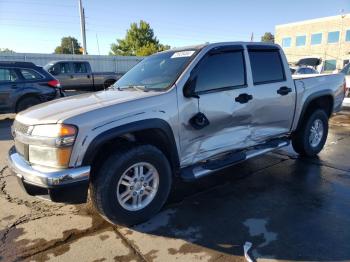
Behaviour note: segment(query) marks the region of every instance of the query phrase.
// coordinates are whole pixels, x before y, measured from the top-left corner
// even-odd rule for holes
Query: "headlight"
[[[29,145],[29,160],[31,163],[41,165],[53,167],[63,168],[68,166],[70,158],[72,148],[70,147],[55,148],[47,147],[43,146]]]
[[[54,124],[52,125],[37,125],[33,127],[31,134],[31,139],[33,143],[29,143],[29,162],[40,165],[52,167],[56,167],[61,168],[68,167],[73,144],[74,144],[77,133],[77,129],[75,126],[63,124]]]

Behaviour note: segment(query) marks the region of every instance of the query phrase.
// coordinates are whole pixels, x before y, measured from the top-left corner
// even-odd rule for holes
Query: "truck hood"
[[[121,91],[115,90],[109,90],[72,96],[62,98],[48,102],[34,106],[17,114],[16,119],[20,122],[29,125],[58,123],[68,118],[97,109],[126,102],[132,100],[140,99],[146,97],[157,95],[157,92],[149,92],[125,90]]]

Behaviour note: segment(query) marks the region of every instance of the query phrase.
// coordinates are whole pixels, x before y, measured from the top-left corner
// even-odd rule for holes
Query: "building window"
[[[315,33],[317,34],[312,34],[311,37],[311,45],[317,45],[322,43],[322,33]]]
[[[286,37],[282,39],[282,47],[291,47],[291,43],[292,41],[291,37]]]
[[[340,35],[339,31],[335,31],[333,32],[329,32],[328,35],[328,43],[335,43],[339,42],[339,35]]]
[[[332,71],[336,69],[336,60],[325,60],[324,69],[324,71]]]
[[[346,33],[346,37],[345,41],[348,42],[350,42],[350,30],[347,30]]]
[[[297,36],[296,39],[296,46],[305,46],[306,42],[306,36],[304,35],[302,36]]]

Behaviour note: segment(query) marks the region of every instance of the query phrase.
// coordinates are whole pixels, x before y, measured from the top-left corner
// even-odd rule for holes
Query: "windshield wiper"
[[[146,87],[147,86],[141,85],[128,85],[124,86],[120,86],[116,87],[119,91],[122,91],[124,89],[134,89],[138,91],[143,91],[147,92],[148,91]]]

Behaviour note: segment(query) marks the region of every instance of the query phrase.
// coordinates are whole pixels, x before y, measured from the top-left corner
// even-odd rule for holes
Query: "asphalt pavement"
[[[250,160],[193,183],[175,182],[169,201],[160,213],[148,222],[131,228],[110,225],[97,215],[89,212],[85,205],[62,205],[30,197],[20,190],[15,177],[11,176],[6,161],[7,152],[12,144],[10,132],[11,119],[0,120],[0,261],[7,261],[138,261],[246,261],[244,254],[244,246],[249,247],[248,255],[252,260],[321,261],[350,261],[350,163],[349,159],[350,137],[350,113],[341,113],[332,118],[330,131],[326,146],[317,158],[300,158],[291,147]]]

